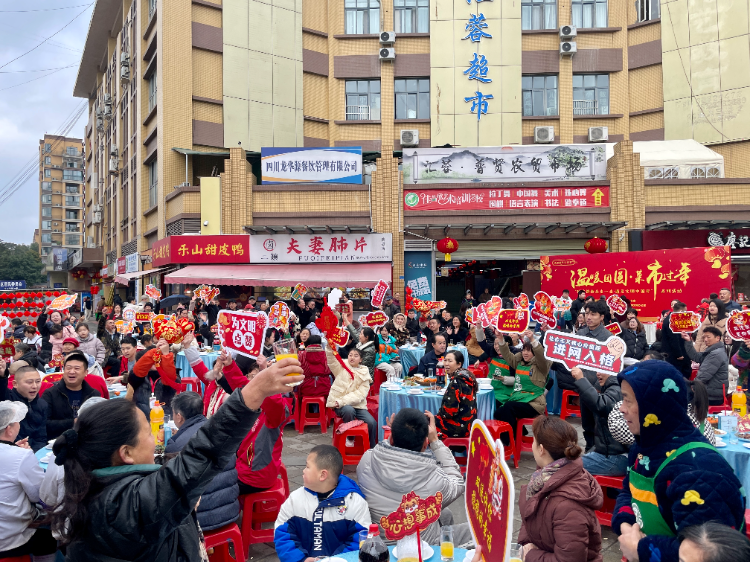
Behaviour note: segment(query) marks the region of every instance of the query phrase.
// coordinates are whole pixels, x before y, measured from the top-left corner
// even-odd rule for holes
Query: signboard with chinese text
[[[612,322],[604,327],[614,335],[619,335],[622,331],[622,329],[619,323],[615,322]]]
[[[404,251],[404,284],[412,289],[412,296],[418,298],[425,300],[431,300],[433,296],[434,278],[434,257],[432,251]]]
[[[262,353],[266,330],[269,323],[267,315],[260,311],[237,311],[223,310],[218,313],[217,322],[219,326],[218,334],[222,347],[227,348],[247,357],[255,359]]]
[[[389,319],[387,315],[383,311],[379,310],[370,312],[364,315],[359,318],[360,323],[364,326],[376,329],[381,327],[388,323]]]
[[[609,207],[609,186],[594,187],[506,188],[478,188],[468,187],[464,189],[408,189],[405,184],[404,195],[404,210],[410,211],[496,210],[509,209],[565,209]]]
[[[362,184],[362,147],[327,147],[290,148],[261,147],[261,162],[262,184],[309,183],[339,183]]]
[[[54,299],[50,305],[47,306],[48,310],[56,310],[61,311],[66,310],[72,307],[76,302],[78,294],[67,295],[69,294],[64,294]]]
[[[2,280],[0,283],[0,290],[9,290],[26,289],[26,280]]]
[[[241,264],[250,263],[250,236],[244,235],[184,235],[170,236],[155,243],[152,249],[152,262],[155,267],[174,263],[185,264],[205,264],[234,263]]]
[[[125,256],[126,265],[126,269],[125,273],[130,273],[139,271],[139,267],[140,257],[138,253],[135,253]]]
[[[157,300],[161,298],[161,290],[150,284],[145,287],[144,294],[150,298]]]
[[[551,361],[563,363],[569,370],[578,367],[585,370],[589,370],[609,374],[618,374],[622,369],[624,355],[626,351],[626,343],[621,339],[613,335],[604,342],[591,338],[550,330],[545,333],[543,342],[545,358]]]
[[[403,149],[403,170],[405,197],[407,186],[419,184],[485,182],[530,181],[557,181],[606,180],[606,158],[604,145],[516,145],[496,147]]]
[[[745,341],[750,340],[750,311],[746,310],[733,310],[727,320],[726,326],[727,332],[733,340],[740,341]]]
[[[153,312],[137,312],[135,315],[135,322],[139,323],[150,322],[152,322],[151,321],[155,315]]]
[[[649,230],[641,232],[644,250],[713,246],[729,246],[732,254],[745,255],[750,254],[750,229],[728,229],[678,230]]]
[[[256,264],[279,263],[303,263],[310,262],[333,263],[364,262],[392,262],[392,237],[391,233],[376,234],[334,233],[332,234],[298,234],[254,235],[250,236],[250,263]]]
[[[540,291],[534,294],[534,305],[530,312],[531,319],[541,324],[545,324],[550,328],[554,328],[556,325],[555,311],[556,312],[552,298],[543,291]]]
[[[506,333],[521,333],[528,329],[529,325],[530,317],[528,310],[509,309],[504,309],[499,312],[496,317],[494,323],[495,328],[500,331]]]
[[[0,315],[0,343],[4,342],[6,331],[10,329],[11,323],[9,319],[6,316]]]
[[[616,294],[626,296],[642,321],[657,321],[662,310],[671,308],[671,300],[679,299],[690,308],[695,308],[705,296],[727,285],[730,272],[730,252],[728,247],[714,247],[613,253],[548,256],[541,256],[541,289],[549,294],[560,294],[566,288],[574,295],[580,290],[595,296]]]
[[[127,264],[126,257],[119,257],[116,262],[116,272],[118,275],[125,274],[127,271]]]
[[[700,328],[701,322],[701,315],[692,311],[687,311],[685,312],[672,312],[669,316],[669,326],[673,333],[691,333],[695,332]],[[729,321],[727,321],[728,326]]]

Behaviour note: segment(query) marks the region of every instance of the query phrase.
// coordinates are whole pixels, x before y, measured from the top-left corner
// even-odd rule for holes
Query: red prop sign
[[[371,300],[372,306],[376,308],[382,306],[387,291],[389,286],[388,283],[381,279],[374,288],[371,293]]]
[[[692,333],[698,330],[701,324],[701,317],[698,313],[690,311],[684,312],[672,312],[669,317],[669,325],[671,330],[675,333]]]
[[[626,346],[623,340],[613,335],[604,342],[591,338],[555,331],[546,331],[544,338],[544,353],[546,359],[563,363],[569,369],[578,368],[609,374],[618,374],[622,369],[623,365],[622,361],[626,350]]]
[[[160,299],[162,294],[160,289],[150,284],[145,287],[145,295],[151,298],[156,300]]]
[[[615,294],[628,297],[633,308],[637,310],[640,321],[655,321],[659,319],[661,311],[670,308],[671,300],[678,299],[692,308],[708,293],[717,292],[726,285],[731,271],[729,247],[717,247],[607,253],[595,255],[583,254],[556,256],[542,256],[540,260],[542,281],[540,288],[549,294],[560,294],[566,288],[573,294],[582,289],[596,298],[603,294],[608,295]]]
[[[506,309],[500,311],[496,317],[494,326],[498,330],[505,333],[521,333],[528,329],[530,318],[529,311],[527,310]]]
[[[11,357],[15,354],[15,350],[14,345],[8,344],[0,344],[0,356],[5,357]]]
[[[502,309],[502,299],[497,296],[493,296],[490,300],[466,311],[466,319],[468,323],[475,324],[481,323],[481,328],[486,328],[494,325],[496,317]]]
[[[604,327],[614,335],[618,335],[618,334],[622,333],[622,329],[619,323],[615,322],[614,322]]]
[[[208,304],[221,293],[219,288],[204,284],[199,286],[195,291],[194,294],[202,300],[206,304]]]
[[[514,307],[517,309],[527,310],[529,307],[529,301],[528,297],[525,293],[521,293],[519,296],[514,298],[513,301]]]
[[[193,323],[184,318],[178,319],[174,316],[167,317],[162,314],[155,316],[152,320],[152,324],[154,335],[157,339],[164,339],[171,344],[176,344],[182,341],[185,335],[193,331],[195,327]]]
[[[349,332],[339,327],[337,318],[329,306],[325,305],[320,317],[314,322],[320,331],[326,335],[326,338],[330,344],[337,346],[344,346],[348,342]]]
[[[534,296],[535,301],[534,306],[531,311],[531,319],[541,324],[545,324],[550,328],[554,328],[557,324],[554,314],[555,310],[554,302],[548,294],[542,291],[538,291]]]
[[[476,544],[481,547],[483,561],[494,561],[509,560],[509,552],[512,539],[514,493],[514,482],[508,466],[505,461],[504,448],[500,440],[494,441],[482,420],[475,420],[472,425],[470,436],[470,452],[467,464],[465,503],[470,525]]]
[[[218,315],[217,322],[220,327],[218,334],[222,347],[229,349],[249,358],[256,359],[262,352],[265,336],[269,323],[268,316],[263,311],[239,311],[221,310]]]
[[[65,294],[54,299],[50,305],[48,306],[48,310],[56,310],[61,311],[66,310],[73,306],[76,302],[77,298],[77,294],[69,295]]]
[[[438,492],[433,496],[423,499],[412,491],[402,497],[402,501],[396,511],[381,517],[380,524],[384,531],[387,539],[392,540],[399,540],[414,533],[418,533],[418,543],[420,545],[419,532],[427,529],[431,524],[439,519],[442,507],[442,493]]]
[[[270,327],[284,330],[284,331],[288,329],[290,314],[289,307],[283,301],[277,301],[271,308],[269,312],[269,323]]]
[[[4,341],[6,330],[10,329],[11,323],[7,317],[0,315],[0,343]]]
[[[606,302],[609,307],[612,314],[621,316],[625,314],[627,310],[627,303],[623,300],[617,294],[613,294],[606,298]]]
[[[420,299],[414,298],[412,301],[413,308],[424,316],[428,313],[433,310],[438,310],[443,309],[447,307],[447,301],[424,301]]]
[[[345,303],[339,303],[335,305],[335,309],[342,317],[346,317],[351,318],[353,311],[353,301],[348,301]]]
[[[155,315],[153,312],[137,312],[135,315],[135,321],[139,323],[146,322],[151,322]]]
[[[303,298],[307,291],[307,287],[302,283],[298,283],[294,288],[290,297],[294,300],[298,300],[301,298]]]
[[[365,326],[372,328],[379,328],[385,325],[389,320],[388,316],[382,311],[379,310],[377,311],[370,312],[363,316],[359,318],[360,323],[361,323]]]
[[[729,334],[732,339],[738,341],[743,341],[750,340],[750,311],[746,310],[733,310],[727,320],[726,327]]]

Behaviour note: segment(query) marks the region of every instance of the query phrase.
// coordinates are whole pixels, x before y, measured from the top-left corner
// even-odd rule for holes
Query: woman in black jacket
[[[626,344],[627,348],[626,357],[641,360],[644,356],[647,345],[645,332],[645,328],[637,318],[634,317],[621,324],[622,332],[618,335]]]
[[[218,475],[236,453],[241,442],[257,420],[264,398],[289,391],[287,384],[303,381],[302,370],[295,359],[284,359],[261,372],[241,390],[236,391],[186,445],[182,453],[162,467],[154,464],[154,441],[148,421],[134,403],[126,400],[114,400],[93,406],[80,415],[74,429],[66,430],[54,444],[55,462],[65,468],[65,495],[61,504],[52,515],[52,527],[68,543],[66,559],[71,562],[107,560],[165,562],[193,562],[207,559],[194,512],[199,498],[213,478]]]
[[[468,331],[464,324],[463,319],[460,317],[456,316],[451,319],[451,324],[447,327],[445,331],[448,336],[448,344],[455,344],[464,345],[468,335]]]

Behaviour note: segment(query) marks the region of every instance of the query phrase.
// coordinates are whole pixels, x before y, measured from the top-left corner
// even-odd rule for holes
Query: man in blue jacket
[[[36,369],[25,361],[21,360],[14,362],[6,372],[6,362],[0,358],[0,401],[14,401],[21,402],[27,406],[28,411],[25,417],[20,423],[20,429],[16,440],[26,440],[35,452],[48,444],[46,427],[49,408],[47,402],[39,397],[39,393],[41,386],[41,375]],[[8,388],[9,379],[7,375],[14,375],[13,388]]]

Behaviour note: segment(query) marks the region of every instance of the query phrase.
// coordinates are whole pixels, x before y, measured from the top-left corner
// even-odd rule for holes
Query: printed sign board
[[[310,183],[339,183],[362,184],[362,147],[329,147],[287,148],[261,147],[261,171],[263,184]]]

